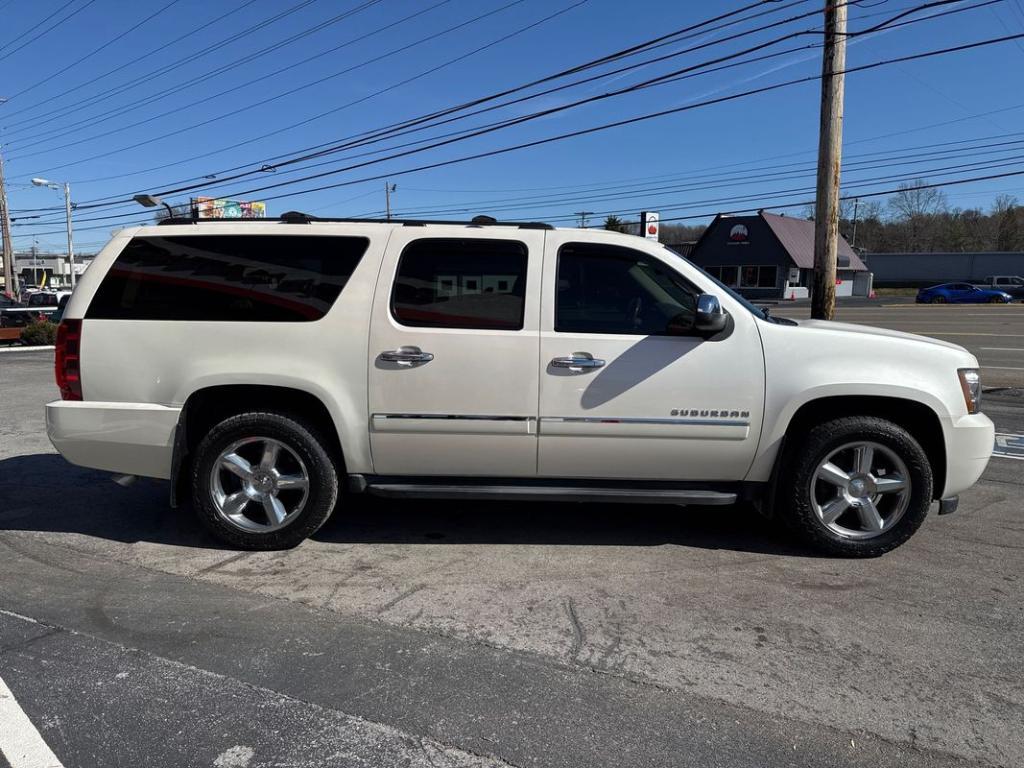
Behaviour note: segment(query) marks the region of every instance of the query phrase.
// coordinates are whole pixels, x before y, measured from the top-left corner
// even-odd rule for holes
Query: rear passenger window
[[[110,267],[88,309],[85,318],[103,319],[281,322],[313,321],[323,317],[335,302],[368,246],[368,238],[300,235],[192,235],[175,237],[135,237]]]
[[[397,321],[407,326],[515,330],[523,328],[527,256],[525,243],[505,240],[425,238],[411,242],[401,255],[392,294],[392,313]]]

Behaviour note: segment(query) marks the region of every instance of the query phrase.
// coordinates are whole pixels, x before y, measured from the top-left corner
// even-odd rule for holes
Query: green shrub
[[[24,327],[20,337],[23,344],[35,346],[46,345],[55,345],[57,330],[58,325],[48,320],[39,320]]]

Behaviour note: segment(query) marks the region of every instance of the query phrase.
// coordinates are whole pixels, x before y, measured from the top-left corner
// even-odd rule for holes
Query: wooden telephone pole
[[[13,275],[13,262],[14,256],[10,230],[10,220],[6,192],[2,154],[0,154],[0,228],[2,232],[3,264],[4,291],[12,295],[15,290]]]
[[[815,216],[814,269],[811,316],[816,319],[833,319],[835,311],[835,292],[838,240],[840,172],[841,161],[847,17],[847,4],[826,0],[821,90],[820,126]]]

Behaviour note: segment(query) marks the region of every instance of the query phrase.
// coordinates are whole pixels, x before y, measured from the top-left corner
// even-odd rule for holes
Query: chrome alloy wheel
[[[907,510],[911,497],[911,484],[906,466],[896,453],[887,447],[875,442],[852,442],[833,450],[818,466],[812,478],[809,491],[812,507],[821,523],[832,532],[844,538],[862,540],[874,538],[892,529]]]
[[[210,473],[209,488],[218,515],[227,523],[241,530],[252,533],[269,533],[285,527],[299,515],[306,503],[309,490],[309,475],[304,463],[292,449],[276,439],[264,437],[253,437],[231,443],[219,456]]]

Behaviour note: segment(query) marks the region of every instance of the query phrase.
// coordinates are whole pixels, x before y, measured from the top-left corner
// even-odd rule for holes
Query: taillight
[[[77,319],[66,319],[61,321],[57,333],[55,356],[55,379],[63,400],[83,400],[80,363],[80,352],[82,321]]]

